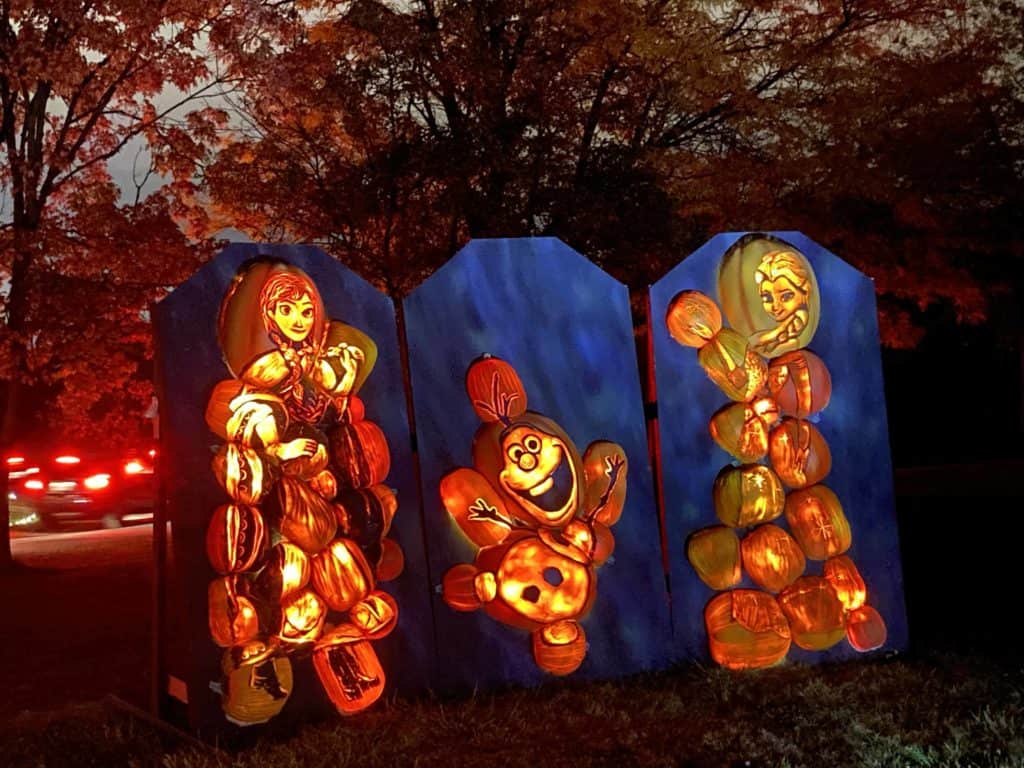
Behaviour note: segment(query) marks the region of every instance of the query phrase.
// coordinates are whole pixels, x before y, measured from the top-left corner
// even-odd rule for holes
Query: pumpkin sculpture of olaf
[[[500,622],[530,631],[536,665],[554,675],[573,673],[583,662],[587,649],[585,633],[578,620],[586,615],[597,595],[596,569],[609,559],[615,545],[611,528],[622,515],[626,491],[627,458],[620,445],[606,440],[592,442],[581,457],[574,443],[554,420],[526,409],[527,395],[516,370],[508,363],[486,354],[469,366],[465,387],[473,407],[482,422],[473,441],[474,468],[461,467],[445,475],[439,486],[443,504],[464,535],[479,549],[472,564],[460,564],[448,569],[443,578],[443,598],[455,611],[481,610]]]

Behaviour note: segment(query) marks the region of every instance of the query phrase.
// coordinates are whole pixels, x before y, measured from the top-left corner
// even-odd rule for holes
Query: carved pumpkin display
[[[307,586],[311,576],[311,564],[308,556],[301,548],[287,541],[282,540],[271,549],[268,555],[266,564],[257,577],[256,584],[258,591],[276,604],[280,604],[282,598]]]
[[[788,652],[791,642],[790,628],[778,604],[772,595],[754,590],[736,589],[718,594],[707,604],[704,615],[711,657],[719,665],[732,669],[747,669],[768,667],[781,661]]]
[[[769,440],[769,426],[755,410],[751,404],[743,403],[734,403],[722,408],[713,415],[709,425],[709,430],[712,437],[721,448],[744,463],[753,463],[764,457],[768,450]]]
[[[581,459],[574,443],[554,421],[537,413],[527,411],[506,427],[500,422],[484,425],[478,432],[473,444],[473,456],[477,469],[501,495],[510,514],[531,526],[558,527],[565,525],[578,511],[581,503],[583,475]]]
[[[721,308],[731,327],[749,339],[752,349],[765,357],[772,358],[808,346],[816,331],[820,314],[820,293],[814,272],[805,256],[788,243],[768,236],[749,236],[742,238],[727,251],[720,264],[718,278],[718,294],[721,301]]]
[[[379,426],[372,422],[364,420],[356,423],[342,423],[331,430],[329,436],[331,456],[336,472],[336,478],[339,489],[365,488],[383,482],[390,470],[390,454],[386,439]]]
[[[225,652],[222,658],[223,687],[222,706],[226,716],[230,721],[243,726],[266,722],[279,713],[286,703],[293,687],[292,668],[288,658],[280,654],[263,639],[253,639],[232,647]]]
[[[350,624],[342,624],[326,635],[318,642],[313,653],[313,663],[319,678],[329,698],[341,714],[348,715],[361,711],[374,703],[383,693],[385,682],[384,671],[370,642],[365,640],[360,629]]]
[[[786,485],[792,488],[803,488],[821,481],[828,475],[831,469],[831,455],[828,445],[818,430],[810,422],[786,417],[771,433],[769,439],[770,458],[773,469]]]
[[[582,626],[571,620],[562,620],[546,626],[532,634],[532,646],[534,659],[538,666],[551,674],[562,676],[570,674],[578,669],[585,657],[587,648],[586,636]]]
[[[778,602],[789,623],[793,640],[799,647],[813,651],[820,651],[832,647],[846,636],[846,620],[843,605],[831,584],[824,577],[802,576],[778,595]]]
[[[249,570],[259,561],[265,551],[266,541],[265,528],[263,518],[257,509],[243,504],[227,504],[217,508],[212,515],[208,526],[206,538],[206,551],[211,565],[221,574],[236,573]]]
[[[326,617],[327,605],[316,592],[310,589],[302,589],[282,597],[278,617],[277,637],[284,643],[299,644],[314,642],[320,637]]]
[[[708,343],[698,351],[698,362],[708,376],[732,401],[748,401],[755,397],[763,388],[767,378],[767,366],[763,358],[749,348],[746,338],[732,329],[725,328]]]
[[[375,569],[376,581],[391,581],[398,578],[404,569],[405,559],[403,550],[393,539],[385,538],[381,543],[381,555]]]
[[[360,629],[366,639],[371,640],[378,640],[388,635],[397,624],[398,612],[397,604],[392,596],[382,591],[373,591],[349,610],[349,618],[352,624]]]
[[[784,414],[799,418],[804,418],[821,411],[827,406],[831,397],[832,387],[831,376],[825,363],[816,355],[807,350],[799,350],[782,355],[771,362],[768,371],[768,388]]]
[[[505,361],[490,355],[484,355],[472,363],[467,370],[465,384],[468,397],[475,412],[482,422],[493,422],[517,418],[527,411],[527,398],[526,391],[514,367]]]
[[[883,618],[872,606],[864,605],[851,611],[847,616],[847,638],[853,648],[860,652],[866,652],[877,649],[883,646],[887,638],[887,628]]]
[[[298,423],[292,425],[284,432],[283,440],[288,443],[299,440],[306,441],[307,445],[314,450],[292,458],[281,461],[282,470],[285,475],[310,480],[326,469],[328,462],[327,438],[322,432],[307,424]]]
[[[467,612],[478,610],[484,603],[494,599],[496,590],[493,573],[481,573],[474,564],[457,564],[446,571],[442,579],[442,596],[447,605],[456,611]]]
[[[362,358],[354,376],[343,387],[350,395],[349,407],[352,408],[352,400],[359,400],[355,397],[374,368],[378,355],[378,350],[374,341],[362,331],[350,325],[337,321],[331,321],[328,326],[327,335],[324,345],[326,361],[334,370],[339,384],[345,376],[345,371],[339,363],[340,350],[346,347],[353,347],[361,350]],[[349,418],[353,422],[362,420],[361,414],[358,418]],[[336,385],[333,389],[337,390],[340,386]],[[357,407],[362,405],[360,400]]]
[[[333,473],[326,469],[324,469],[317,474],[309,481],[310,487],[314,490],[326,500],[331,501],[337,496],[338,490],[337,481]]]
[[[259,632],[259,624],[257,610],[249,596],[245,580],[235,575],[231,575],[213,580],[208,587],[208,622],[211,636],[216,644],[222,647],[229,647],[253,639]]]
[[[261,502],[269,490],[275,483],[278,472],[272,463],[264,461],[263,457],[253,449],[246,448],[234,443],[226,443],[214,457],[211,465],[216,479],[232,500],[238,503],[255,506]]]
[[[440,482],[440,493],[443,505],[468,539],[479,546],[490,546],[501,543],[512,529],[513,521],[502,498],[482,475],[474,469],[461,467],[445,475]]]
[[[265,507],[268,518],[287,540],[295,544],[311,555],[323,549],[335,535],[337,523],[333,507],[306,483],[298,478],[281,477]]]
[[[280,436],[288,426],[287,411],[281,398],[271,392],[251,391],[240,381],[232,379],[220,382],[215,386],[207,405],[205,420],[211,431],[222,439],[236,443],[248,448],[263,448],[280,442]]]
[[[758,464],[749,464],[738,467],[726,466],[720,471],[715,480],[713,488],[713,499],[716,515],[723,524],[733,527],[748,527],[776,519],[783,513],[785,494],[780,480],[769,467]]]
[[[803,573],[806,566],[806,559],[796,541],[783,529],[770,523],[755,529],[741,541],[741,551],[743,568],[756,585],[771,592],[778,592],[791,584]]]
[[[791,492],[786,499],[785,512],[790,529],[808,558],[814,560],[824,560],[841,554],[849,548],[852,542],[851,529],[838,497],[824,485],[815,485],[808,488]]]
[[[702,292],[694,290],[686,290],[677,294],[670,302],[665,320],[670,336],[682,345],[700,349],[713,339],[722,329],[722,317],[718,306],[712,299]]]
[[[738,583],[742,577],[741,564],[740,541],[735,532],[730,528],[721,525],[695,531],[688,539],[686,548],[688,560],[702,581],[713,589],[725,589]]]
[[[357,543],[347,538],[338,538],[312,559],[312,581],[318,593],[334,611],[346,611],[368,595],[374,588],[373,572]]]
[[[846,611],[854,611],[865,604],[867,591],[865,583],[860,573],[852,559],[845,555],[838,555],[827,560],[824,565],[824,576],[834,588]]]
[[[591,519],[607,526],[613,525],[620,519],[625,502],[627,484],[628,460],[622,447],[614,442],[601,440],[590,443],[582,457],[584,484],[584,495]]]

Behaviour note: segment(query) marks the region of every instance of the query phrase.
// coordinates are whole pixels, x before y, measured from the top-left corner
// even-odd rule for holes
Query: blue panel
[[[486,352],[513,363],[527,389],[529,408],[552,418],[563,427],[582,452],[592,440],[611,439],[624,447],[630,463],[626,509],[613,530],[617,542],[613,560],[598,570],[597,601],[583,624],[591,648],[576,677],[604,678],[664,665],[668,652],[669,621],[638,371],[627,289],[556,238],[474,240],[407,298],[405,304],[430,573],[436,586],[450,566],[473,560],[476,548],[464,539],[442,506],[438,489],[442,476],[460,466],[472,466],[471,443],[479,424],[464,390],[465,371],[476,357]],[[528,633],[501,624],[482,613],[458,613],[449,608],[436,592],[435,612],[442,679],[446,687],[537,683],[546,677],[533,663]]]
[[[189,688],[189,719],[193,727],[201,728],[223,723],[219,697],[208,689],[209,682],[219,680],[221,651],[212,643],[207,626],[207,585],[216,575],[205,559],[204,539],[210,512],[228,499],[210,472],[211,451],[222,442],[207,428],[203,414],[215,383],[231,377],[218,347],[216,323],[222,297],[242,263],[259,256],[276,258],[298,266],[310,276],[320,292],[329,318],[343,321],[367,333],[378,346],[378,362],[358,395],[365,402],[367,419],[378,423],[387,437],[393,462],[385,484],[395,489],[400,505],[389,536],[401,544],[406,560],[405,572],[397,580],[381,584],[399,603],[399,623],[392,635],[374,645],[387,675],[387,691],[420,691],[429,686],[436,661],[422,532],[394,308],[391,299],[320,250],[309,246],[231,245],[163,301],[154,310],[158,349],[161,408],[161,453],[167,512],[173,531],[169,592],[184,601],[184,606],[168,606],[169,612],[183,616],[183,626],[170,626],[172,648],[179,649],[167,659],[168,673],[185,679]],[[295,692],[281,716],[295,708],[324,709],[330,706],[312,672],[300,668],[311,665],[309,658],[293,662],[296,674]]]
[[[808,348],[824,360],[832,376],[832,399],[825,410],[811,418],[828,443],[833,459],[832,471],[823,483],[837,493],[852,528],[853,543],[847,554],[853,559],[867,584],[869,604],[878,610],[888,625],[887,649],[905,650],[909,643],[893,488],[874,287],[869,278],[798,232],[769,233],[792,244],[808,258],[815,272],[821,293],[821,324]],[[681,290],[700,290],[718,301],[716,281],[721,257],[745,232],[716,235],[650,288],[651,316],[674,624],[675,651],[680,657],[708,658],[703,608],[715,592],[701,582],[685,557],[685,539],[693,530],[718,524],[712,501],[713,482],[720,469],[734,460],[714,443],[707,430],[711,415],[729,400],[698,365],[696,350],[679,345],[669,336],[664,320],[670,300]],[[824,653],[811,653],[793,646],[787,658],[811,662],[855,657],[859,654],[844,641]],[[805,574],[821,575],[821,563],[809,560]],[[786,528],[784,517],[774,522]],[[742,586],[753,586],[746,577]]]

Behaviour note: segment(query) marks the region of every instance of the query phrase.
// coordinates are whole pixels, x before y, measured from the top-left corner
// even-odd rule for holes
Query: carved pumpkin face
[[[312,299],[308,293],[304,293],[295,300],[280,299],[271,307],[266,308],[270,319],[287,338],[295,342],[301,342],[307,338],[313,326],[315,309]]]
[[[554,550],[538,538],[529,536],[516,542],[509,547],[495,574],[498,594],[505,605],[523,617],[544,624],[557,620],[577,618],[585,611],[596,589],[596,582],[592,569]]]

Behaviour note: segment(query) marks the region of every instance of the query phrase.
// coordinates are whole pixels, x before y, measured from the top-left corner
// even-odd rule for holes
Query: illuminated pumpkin
[[[478,610],[484,603],[494,599],[496,592],[496,585],[493,572],[481,572],[474,564],[457,564],[446,571],[442,579],[442,596],[447,605],[456,611],[467,612]]]
[[[331,430],[329,437],[331,456],[339,489],[363,488],[382,483],[390,470],[390,455],[386,438],[379,426],[372,422],[366,420],[355,423],[342,423]]]
[[[733,527],[747,527],[777,519],[783,512],[785,497],[781,482],[772,470],[765,465],[749,464],[740,467],[726,466],[719,473],[714,482],[713,497],[716,514],[723,524]]]
[[[352,540],[339,538],[331,542],[327,548],[312,559],[312,581],[317,591],[334,611],[346,611],[369,594],[374,588],[373,572],[361,550]]]
[[[309,589],[304,589],[282,597],[279,612],[277,637],[283,642],[289,644],[300,644],[314,642],[320,637],[326,617],[327,606],[317,593]]]
[[[830,374],[824,362],[817,356],[807,350],[801,350],[785,354],[772,361],[768,371],[768,385],[770,392],[784,414],[799,418],[803,418],[823,410],[827,406],[831,396],[832,386]]]
[[[383,693],[385,682],[385,674],[371,643],[363,639],[362,630],[350,624],[342,624],[326,635],[318,642],[313,653],[313,664],[326,693],[339,712],[344,715],[354,714],[372,705]]]
[[[310,486],[320,495],[326,500],[331,500],[335,498],[338,492],[337,480],[329,470],[323,469],[309,481]]]
[[[721,409],[714,414],[709,425],[710,434],[721,448],[744,463],[753,463],[762,458],[768,451],[769,426],[757,413],[751,404],[743,403],[734,403]]]
[[[853,648],[860,652],[866,652],[880,648],[885,644],[887,637],[887,630],[885,622],[877,610],[866,604],[848,613],[847,619],[847,638]]]
[[[280,604],[282,598],[307,586],[311,576],[311,566],[309,558],[301,548],[287,541],[282,540],[271,549],[268,555],[266,564],[257,577],[256,584],[258,591],[276,604]]]
[[[265,528],[263,518],[257,509],[246,505],[230,504],[220,506],[214,511],[207,529],[206,542],[206,551],[211,565],[221,574],[236,573],[250,570],[259,560],[264,552],[266,543]]]
[[[594,522],[593,527],[595,545],[592,557],[595,566],[599,566],[605,563],[614,553],[615,545],[614,535],[608,526]]]
[[[720,264],[718,279],[718,294],[721,301],[721,308],[731,327],[748,338],[754,351],[768,359],[808,346],[818,326],[820,311],[820,293],[813,270],[805,256],[792,246],[780,240],[766,236],[748,236],[741,239],[725,253]]]
[[[474,410],[482,422],[492,422],[518,418],[526,411],[527,405],[526,391],[514,367],[505,361],[490,355],[484,355],[472,363],[467,370],[465,382],[467,394]]]
[[[345,413],[345,419],[353,423],[364,420],[365,416],[365,405],[361,398],[351,395],[346,398]]]
[[[798,579],[779,594],[778,601],[789,623],[793,640],[799,647],[813,651],[820,651],[832,647],[846,636],[846,623],[843,605],[831,584],[823,577],[805,576]]]
[[[330,321],[324,346],[327,352],[325,356],[327,363],[333,368],[336,380],[344,386],[335,385],[332,390],[341,389],[353,395],[359,391],[374,367],[378,356],[376,343],[365,333],[354,327],[338,321]],[[346,372],[340,363],[338,354],[332,354],[331,350],[342,348],[347,345],[361,350],[362,358],[351,381],[344,381]],[[349,404],[350,409],[353,401],[359,399],[351,396]],[[357,418],[350,418],[352,422],[361,420],[361,416]],[[360,401],[357,407],[362,405]]]
[[[375,492],[371,489],[349,489],[339,493],[334,504],[334,510],[338,524],[338,535],[351,539],[364,547],[378,545],[385,534],[386,526],[390,520],[385,504],[391,505],[395,498],[387,488],[387,495]]]
[[[232,443],[228,443],[222,446],[212,461],[212,468],[216,479],[232,500],[240,504],[257,505],[263,500],[269,490],[275,483],[278,472],[272,462],[267,462],[254,450]]]
[[[562,620],[546,626],[532,634],[532,648],[535,661],[540,668],[552,674],[560,676],[568,675],[578,669],[585,657],[587,649],[586,637],[583,628],[576,621]]]
[[[262,639],[254,639],[232,647],[225,652],[222,658],[223,687],[222,706],[226,716],[230,721],[240,725],[248,725],[266,722],[279,713],[287,701],[293,687],[292,670],[289,660]]]
[[[506,427],[499,422],[484,425],[477,433],[473,446],[474,463],[479,471],[501,495],[510,514],[532,525],[546,527],[561,527],[571,519],[580,507],[583,481],[582,462],[574,443],[554,421],[534,412],[526,412]]]
[[[213,580],[208,587],[208,622],[211,636],[215,643],[222,647],[229,647],[253,639],[259,633],[259,624],[256,608],[247,593],[247,582],[240,577],[232,575]]]
[[[264,448],[278,443],[288,424],[288,413],[281,398],[270,392],[251,391],[240,381],[233,379],[219,382],[215,387],[208,403],[205,415],[206,422],[212,432],[223,440],[238,443],[247,448]]]
[[[404,569],[405,560],[402,548],[393,539],[386,538],[381,541],[381,556],[376,566],[375,573],[376,581],[390,581],[398,578]]]
[[[740,540],[732,529],[720,525],[693,532],[687,542],[687,558],[702,581],[713,589],[725,589],[738,583],[742,577],[741,566]]]
[[[486,479],[477,470],[462,467],[450,472],[443,477],[440,484],[440,493],[443,505],[469,540],[480,546],[489,546],[501,543],[512,529],[513,522],[502,498]]]
[[[814,560],[824,560],[843,553],[851,546],[852,538],[850,526],[839,500],[831,490],[821,484],[791,492],[786,499],[785,512],[790,529],[808,558]]]
[[[310,447],[316,446],[311,455],[302,455],[282,461],[282,469],[285,475],[311,480],[327,468],[328,458],[327,439],[324,434],[310,425],[298,423],[293,425],[287,429],[283,437],[285,442],[300,440],[306,441]]]
[[[665,320],[670,336],[682,345],[699,349],[712,340],[722,329],[722,316],[717,304],[704,293],[694,290],[686,290],[677,294],[670,302]]]
[[[367,640],[378,640],[388,635],[396,627],[398,616],[398,606],[393,597],[382,591],[373,591],[349,610],[349,619],[352,624],[360,629]]]
[[[722,389],[726,396],[735,401],[748,401],[755,397],[762,389],[766,381],[767,373],[767,364],[757,353],[750,349],[746,338],[732,329],[725,328],[698,352],[698,362],[712,381]]]
[[[553,549],[536,536],[527,535],[499,548],[505,550],[494,573],[497,587],[497,598],[485,604],[485,610],[496,618],[520,626],[517,617],[541,624],[578,617],[585,613],[594,597],[596,589],[596,579],[593,568]],[[483,550],[477,561],[479,567],[485,563],[487,550]],[[511,616],[506,607],[516,616]]]
[[[824,565],[824,576],[834,588],[846,611],[853,611],[864,605],[866,601],[866,585],[859,571],[853,561],[847,555],[841,555],[828,559]]]
[[[741,549],[743,568],[757,586],[772,592],[778,592],[788,586],[803,574],[806,564],[805,556],[795,540],[783,529],[775,525],[767,524],[757,528],[746,536],[741,543]]]
[[[828,445],[818,430],[810,422],[786,417],[771,433],[769,439],[770,458],[773,469],[786,485],[792,488],[802,488],[819,482],[827,476],[831,469],[831,455]]]
[[[706,606],[704,615],[711,656],[716,663],[730,669],[747,669],[768,667],[779,662],[786,656],[791,644],[791,633],[787,621],[774,597],[767,593],[746,589],[738,589],[717,594]]]
[[[269,517],[287,540],[295,544],[311,555],[323,549],[335,535],[337,523],[333,506],[303,481],[288,477],[281,477],[266,507]]]
[[[614,525],[621,516],[625,501],[627,485],[628,460],[621,446],[611,441],[595,441],[588,446],[582,458],[586,506],[590,519],[607,526]]]

